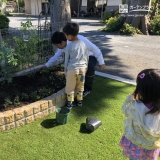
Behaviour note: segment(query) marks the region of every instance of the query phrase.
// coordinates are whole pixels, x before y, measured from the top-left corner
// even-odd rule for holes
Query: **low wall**
[[[25,125],[30,123],[36,120],[44,117],[47,116],[52,113],[55,112],[55,108],[58,107],[64,106],[66,103],[66,95],[64,91],[64,88],[56,93],[48,97],[33,103],[17,108],[8,111],[2,112],[0,112],[0,131],[9,130],[13,128]]]
[[[4,112],[0,112],[0,132],[6,130],[25,125],[30,123],[36,120],[44,117],[47,116],[52,113],[55,112],[55,108],[58,107],[64,106],[66,103],[67,98],[64,89],[63,89],[59,91],[50,96],[30,104]],[[20,76],[30,74],[39,70],[43,65],[41,65],[28,69],[24,70],[14,74],[14,76]],[[4,79],[5,78],[0,78],[0,81],[3,81]]]

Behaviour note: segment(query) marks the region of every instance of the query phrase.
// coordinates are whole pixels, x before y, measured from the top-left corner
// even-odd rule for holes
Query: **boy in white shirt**
[[[77,35],[78,39],[82,40],[86,45],[89,52],[88,51],[89,59],[87,73],[86,72],[84,88],[83,97],[89,94],[92,89],[95,72],[95,67],[97,63],[98,62],[100,69],[101,70],[105,69],[105,65],[102,53],[98,47],[88,40],[88,39],[81,35]],[[67,40],[64,33],[63,32],[55,31],[57,32],[53,33],[51,40],[52,42],[58,49],[54,56],[50,58],[46,64],[45,64],[43,68],[44,68],[56,65],[60,57],[62,57],[65,52],[65,47],[71,42]],[[58,33],[60,34],[60,37],[57,39],[54,35]]]
[[[66,49],[65,50],[65,61],[64,70],[66,77],[66,85],[65,90],[67,95],[67,99],[68,103],[67,102],[67,107],[73,107],[74,105],[74,92],[76,89],[77,97],[77,106],[82,106],[83,93],[84,89],[85,75],[87,70],[88,64],[88,51],[86,46],[84,42],[80,40],[79,40],[77,36],[79,31],[79,27],[77,23],[69,23],[64,26],[63,31],[65,33],[67,40],[71,41],[71,43],[67,45]]]

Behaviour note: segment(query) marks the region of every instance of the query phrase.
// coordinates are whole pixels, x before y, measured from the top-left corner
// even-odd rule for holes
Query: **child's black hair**
[[[160,111],[160,70],[158,69],[147,69],[143,70],[138,74],[136,82],[137,82],[137,84],[136,88],[134,92],[134,96],[135,100],[137,95],[138,95],[138,99],[144,103],[150,103],[153,107],[147,114],[151,113],[149,114],[159,113]]]
[[[67,23],[63,28],[63,32],[67,35],[77,36],[79,32],[79,27],[77,23],[69,22],[71,23]]]
[[[54,32],[51,38],[51,42],[54,44],[61,44],[62,41],[67,41],[65,34],[62,32],[57,31],[55,32]]]

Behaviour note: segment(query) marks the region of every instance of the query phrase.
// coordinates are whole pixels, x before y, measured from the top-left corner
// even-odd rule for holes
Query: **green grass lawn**
[[[69,122],[65,125],[54,126],[55,117],[55,113],[50,115],[47,117],[36,121],[28,125],[10,130],[6,131],[0,133],[0,145],[1,143],[0,152],[0,160],[89,160],[124,160],[121,150],[118,144],[121,137],[123,133],[123,119],[124,117],[121,111],[121,106],[126,97],[130,93],[132,93],[135,87],[127,84],[122,83],[108,79],[100,77],[96,77],[94,83],[94,88],[91,94],[84,98],[83,107],[72,108],[68,121]],[[96,130],[90,134],[86,132],[84,128],[84,124],[87,117],[94,117],[102,121],[102,125]]]

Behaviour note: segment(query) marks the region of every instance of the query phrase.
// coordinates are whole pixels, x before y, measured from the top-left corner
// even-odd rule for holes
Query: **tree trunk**
[[[132,10],[139,9],[142,7],[147,6],[151,6],[151,0],[126,0],[126,4],[128,4],[129,11],[125,22],[126,23],[130,24],[135,27],[139,29],[140,29],[143,34],[147,35],[150,33],[148,32],[150,27],[148,12],[149,13],[148,11],[134,11]]]
[[[70,0],[51,0],[50,3],[50,19],[52,31],[52,33],[56,31],[61,31],[65,24],[69,21],[71,21],[70,3]]]

